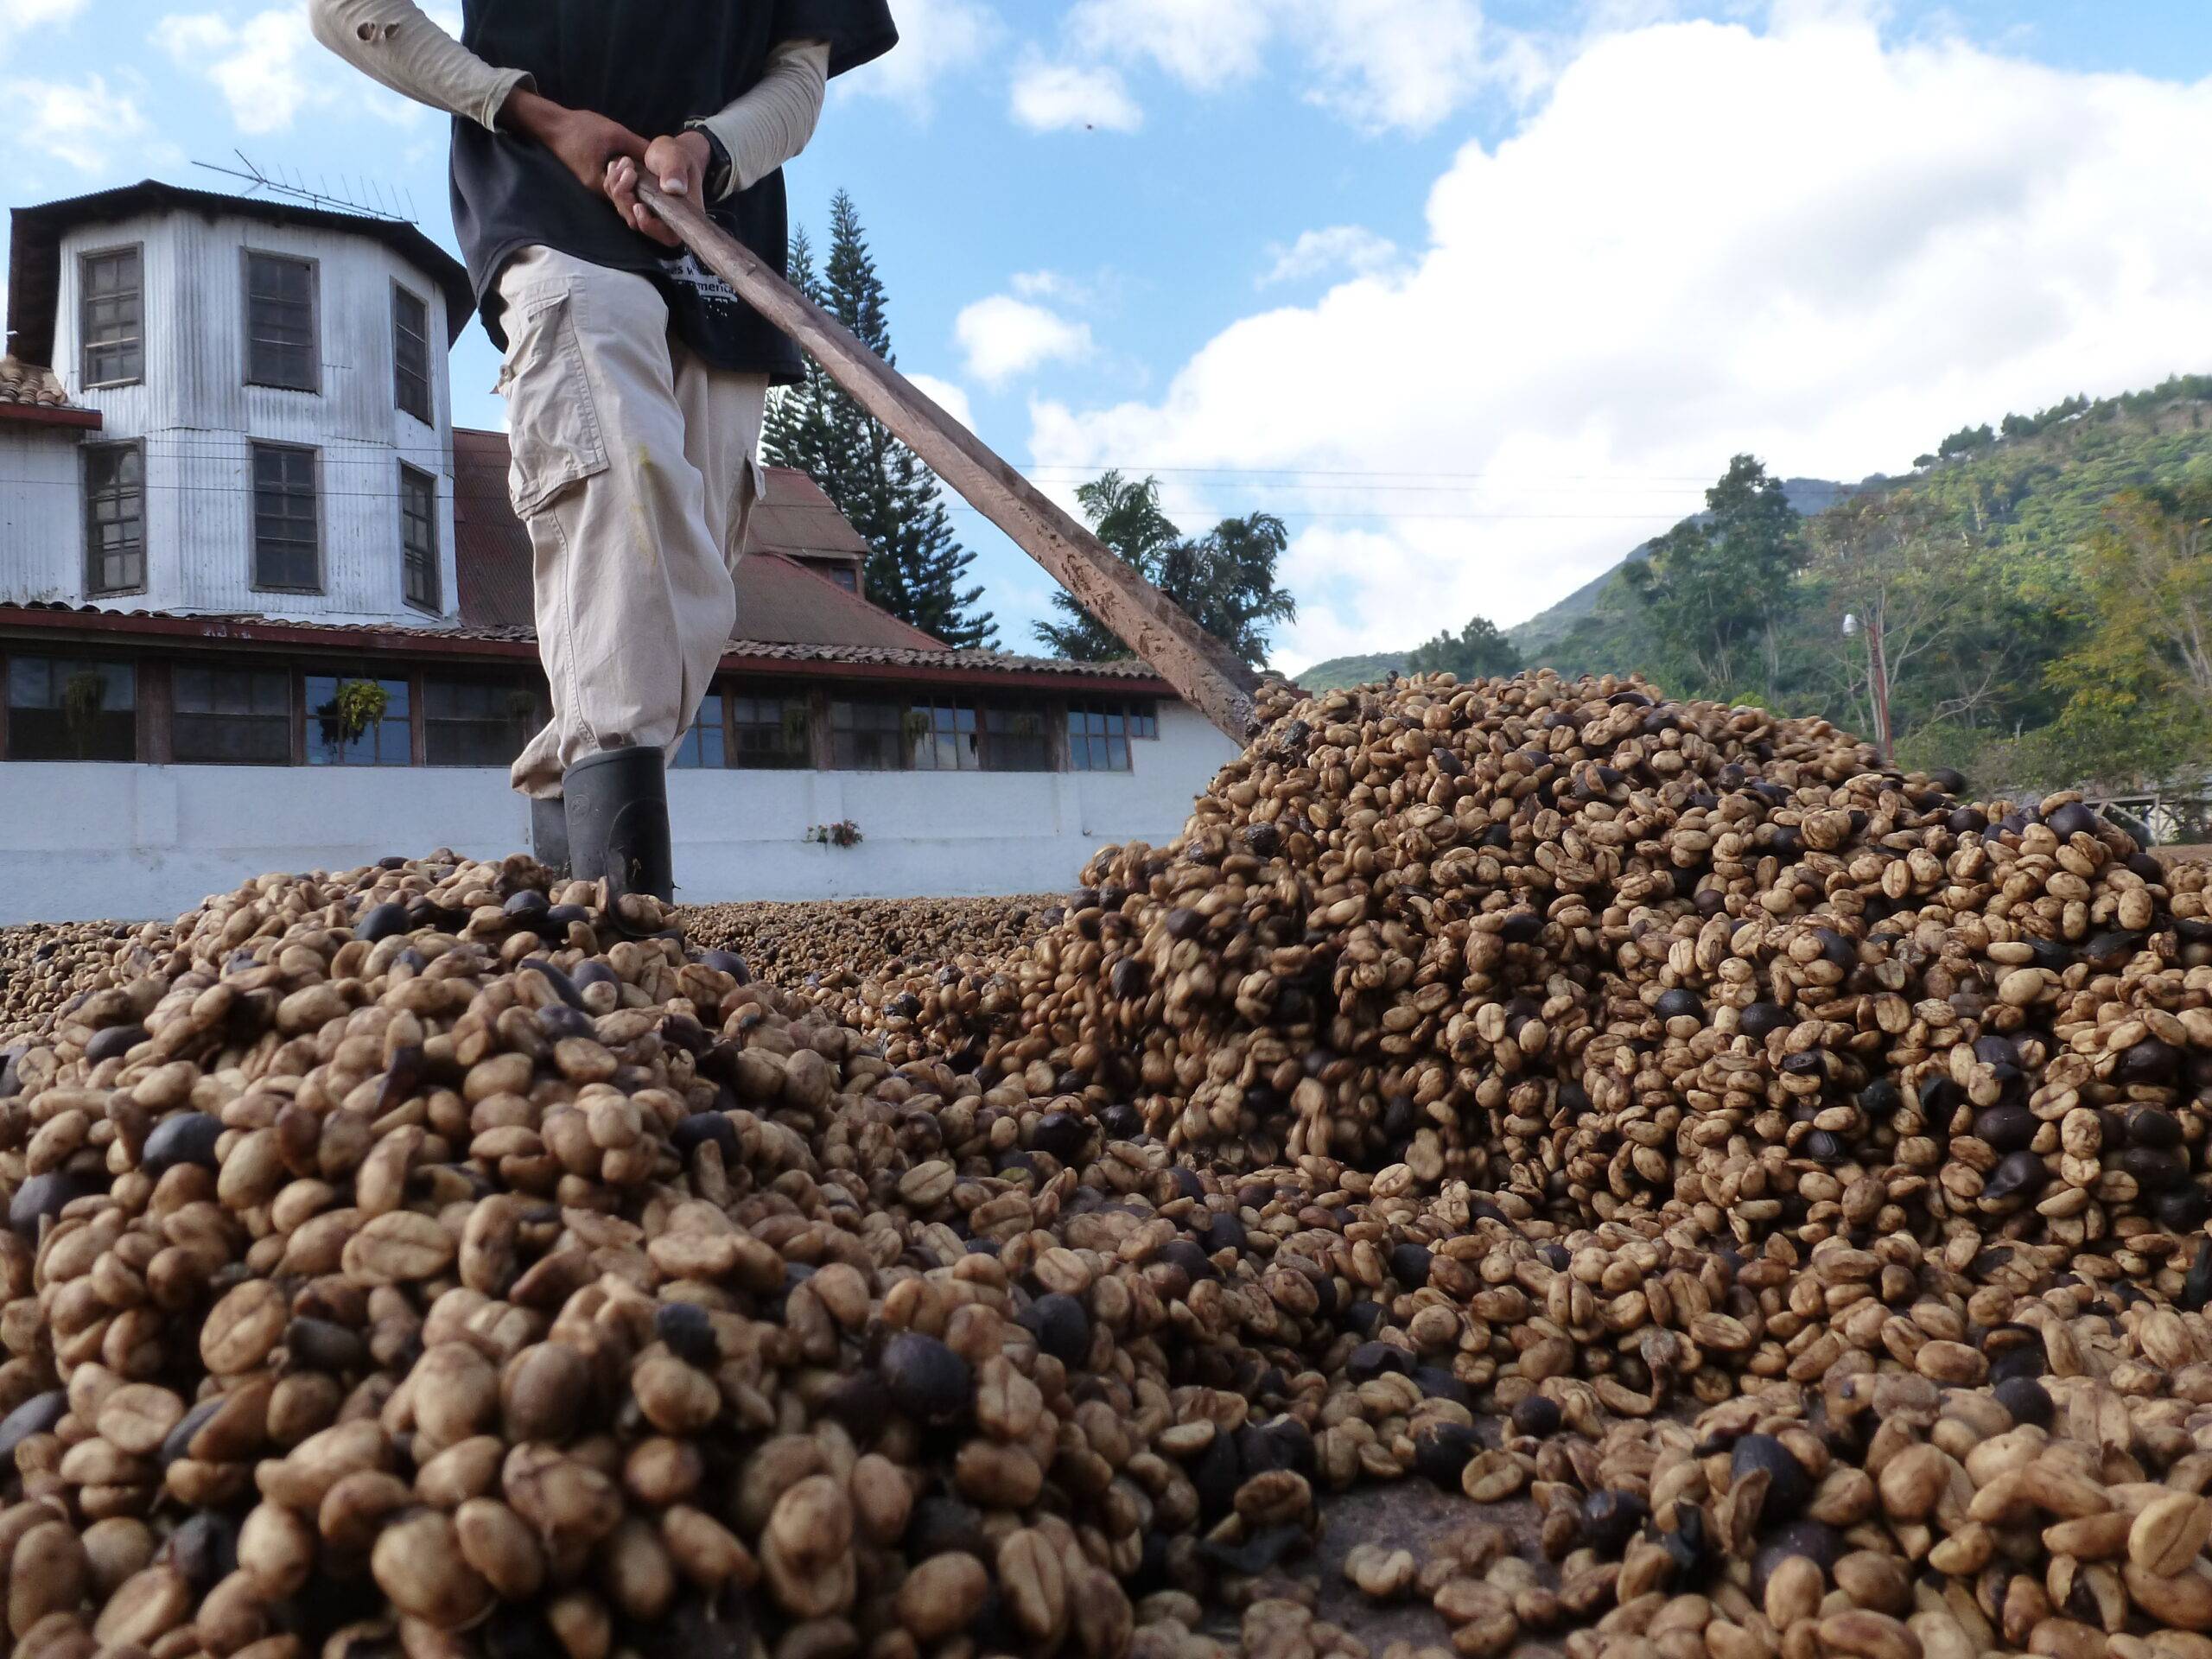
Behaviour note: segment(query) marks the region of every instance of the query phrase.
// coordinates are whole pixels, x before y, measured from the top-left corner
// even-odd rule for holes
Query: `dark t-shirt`
[[[829,41],[832,76],[881,55],[898,38],[885,0],[465,0],[464,42],[492,66],[530,72],[540,93],[561,105],[602,114],[649,139],[681,131],[688,121],[713,116],[760,81],[773,46],[793,39]],[[672,329],[712,367],[797,378],[802,364],[796,347],[684,251],[676,254],[625,225],[606,200],[582,186],[551,152],[518,136],[455,119],[451,170],[454,224],[488,334],[505,350],[495,282],[505,261],[522,247],[538,244],[607,268],[636,271],[652,278],[670,303]],[[788,226],[785,181],[780,169],[708,210],[710,217],[779,272],[786,270]]]

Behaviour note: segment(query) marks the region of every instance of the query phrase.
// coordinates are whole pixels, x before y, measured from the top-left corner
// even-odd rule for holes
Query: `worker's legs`
[[[537,630],[553,705],[553,721],[531,741],[512,770],[514,787],[537,798],[560,794],[563,772],[594,753],[639,746],[670,751],[691,720],[731,632],[735,602],[720,526],[728,518],[693,457],[685,409],[678,398],[665,303],[643,276],[607,270],[543,248],[530,248],[511,261],[499,281],[510,345],[501,385],[509,404],[513,504],[532,537]]]
[[[726,567],[734,575],[748,540],[753,513],[765,490],[765,475],[759,456],[769,377],[710,369],[678,341],[673,346],[677,396],[683,417],[686,454],[704,479],[709,535],[722,551]]]

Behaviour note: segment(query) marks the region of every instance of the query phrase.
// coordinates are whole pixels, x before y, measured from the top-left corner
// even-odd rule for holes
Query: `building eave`
[[[101,410],[71,406],[26,404],[0,401],[0,422],[81,431],[101,429],[105,423]]]

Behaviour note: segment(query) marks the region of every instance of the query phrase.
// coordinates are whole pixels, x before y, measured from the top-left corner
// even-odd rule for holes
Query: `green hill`
[[[1384,680],[1390,673],[1404,673],[1409,651],[1336,658],[1316,664],[1295,677],[1297,684],[1310,692],[1319,692]]]

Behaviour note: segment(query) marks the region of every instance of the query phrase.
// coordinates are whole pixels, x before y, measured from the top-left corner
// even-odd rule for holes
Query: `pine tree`
[[[810,358],[804,384],[780,391],[771,404],[764,431],[764,452],[771,463],[806,471],[871,547],[866,574],[868,598],[877,606],[957,647],[992,647],[998,632],[991,614],[977,608],[984,589],[959,586],[976,557],[956,541],[937,479],[908,448],[847,396]],[[834,200],[827,270],[817,275],[811,246],[802,229],[793,236],[791,280],[886,361],[894,364],[884,289],[851,198],[841,190]]]

